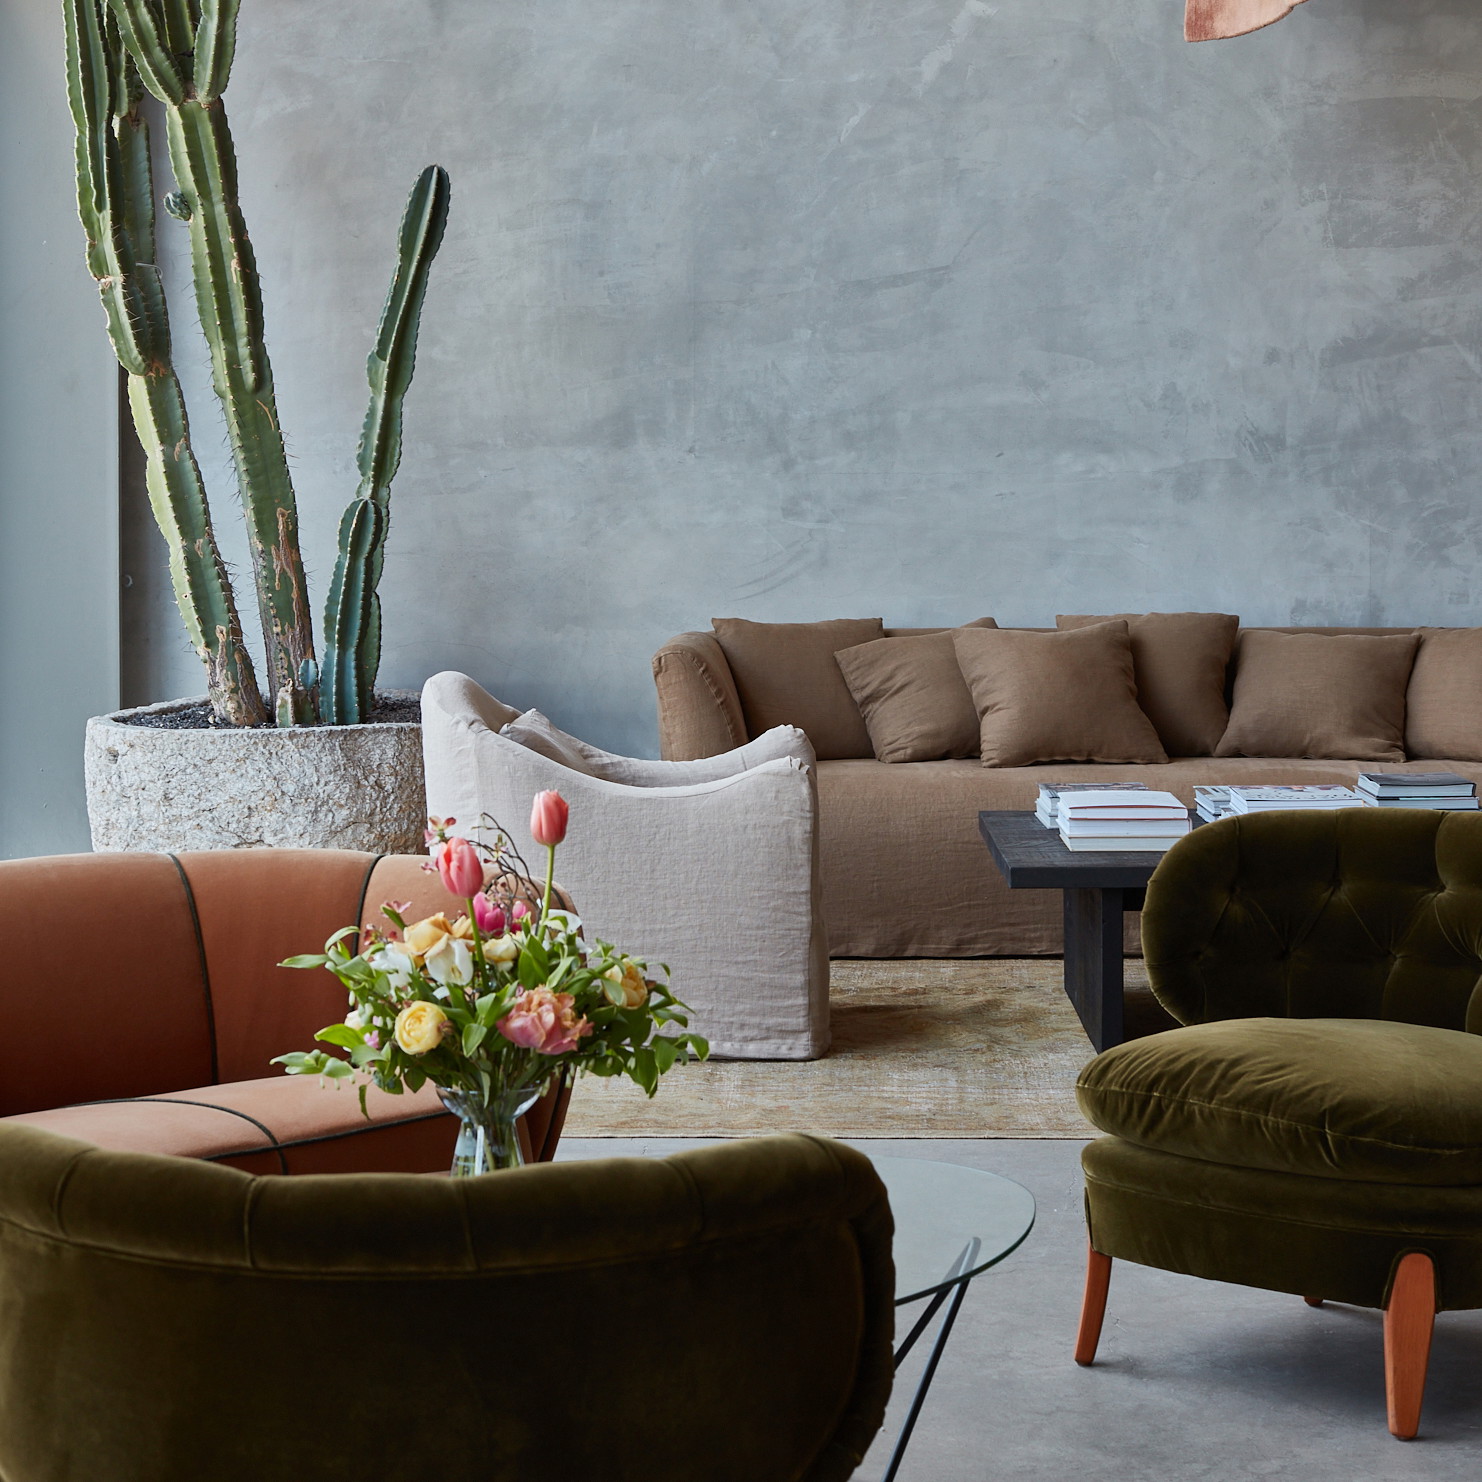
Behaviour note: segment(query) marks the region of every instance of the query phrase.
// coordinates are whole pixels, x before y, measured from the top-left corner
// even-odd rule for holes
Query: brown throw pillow
[[[972,693],[980,724],[980,748],[983,766],[1005,767],[1052,761],[1165,762],[1167,758],[1153,726],[1136,702],[1131,649],[1126,621],[1111,621],[1064,632],[969,629],[955,630],[953,640],[961,672]]]
[[[732,671],[750,735],[755,737],[777,725],[797,725],[807,734],[819,759],[866,758],[872,755],[869,735],[833,655],[836,651],[883,637],[881,618],[831,620],[812,623],[763,623],[737,618],[712,619],[715,636]]]
[[[1229,721],[1226,692],[1227,669],[1240,624],[1237,615],[1193,612],[1155,613],[1106,616],[1058,615],[1057,627],[1068,630],[1116,619],[1127,621],[1132,651],[1138,704],[1154,725],[1167,754],[1174,756],[1210,756],[1220,741]]]
[[[1298,757],[1391,762],[1403,760],[1406,688],[1419,638],[1417,634],[1385,636],[1298,634],[1246,629],[1239,637],[1230,723],[1214,754],[1221,756]]]
[[[1405,726],[1405,748],[1410,757],[1482,762],[1482,629],[1426,629],[1420,630],[1420,641],[1408,687]]]
[[[918,635],[883,638],[838,652],[835,658],[865,722],[876,759],[883,762],[907,762],[976,756],[979,748],[979,722],[973,699],[958,665],[951,628]],[[996,628],[995,619],[985,618],[964,626],[975,628]]]

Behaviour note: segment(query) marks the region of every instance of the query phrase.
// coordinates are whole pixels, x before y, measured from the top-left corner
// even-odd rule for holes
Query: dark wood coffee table
[[[1063,893],[1065,990],[1097,1052],[1122,1042],[1124,1035],[1123,914],[1142,909],[1146,885],[1163,854],[1151,852],[1082,852],[1067,850],[1056,831],[1040,824],[1032,811],[980,811],[979,830],[1010,889],[1060,889]]]

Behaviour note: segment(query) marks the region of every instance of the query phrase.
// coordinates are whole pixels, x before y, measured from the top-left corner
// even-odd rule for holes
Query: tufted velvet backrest
[[[498,1482],[639,1478],[654,1482],[842,1482],[853,1474],[882,1420],[892,1379],[893,1283],[890,1210],[884,1188],[862,1153],[802,1135],[735,1141],[659,1159],[569,1161],[457,1181],[391,1173],[259,1178],[205,1162],[102,1150],[34,1128],[0,1125],[0,1415],[0,1474],[12,1479],[105,1479],[111,1482],[260,1482],[291,1477]]]
[[[1141,929],[1150,982],[1159,1000],[1184,1024],[1254,1016],[1378,1018],[1482,1032],[1482,814],[1360,808],[1314,813],[1279,812],[1232,818],[1197,829],[1167,853],[1149,884]]]

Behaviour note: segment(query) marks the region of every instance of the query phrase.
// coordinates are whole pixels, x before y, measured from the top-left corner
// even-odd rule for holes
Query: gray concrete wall
[[[1277,27],[1229,44],[1185,45],[1174,0],[716,0],[700,7],[671,0],[363,0],[352,9],[247,0],[229,102],[240,145],[243,199],[262,268],[282,412],[298,475],[308,557],[322,593],[363,407],[363,357],[385,287],[396,215],[419,166],[439,159],[454,177],[453,217],[429,295],[385,577],[385,680],[407,685],[450,665],[612,749],[654,750],[649,654],[669,634],[726,613],[768,619],[881,614],[891,622],[1048,622],[1057,610],[1223,608],[1253,621],[1481,623],[1482,323],[1482,20],[1474,0],[1314,0]],[[171,616],[152,609],[148,699],[200,686]]]
[[[72,136],[64,92],[61,6],[54,0],[4,0],[0,5],[0,857],[85,850],[89,841],[82,792],[82,743],[84,720],[118,702],[118,599],[117,368],[108,346],[96,290],[86,271],[72,175]]]

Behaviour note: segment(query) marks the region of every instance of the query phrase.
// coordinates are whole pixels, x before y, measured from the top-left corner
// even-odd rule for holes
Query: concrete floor
[[[1247,1479],[1350,1482],[1475,1482],[1482,1474],[1482,1313],[1442,1314],[1437,1323],[1420,1438],[1398,1443],[1386,1431],[1379,1313],[1347,1307],[1308,1308],[1298,1299],[1119,1264],[1115,1269],[1098,1364],[1082,1370],[1070,1358],[1085,1267],[1077,1141],[882,1141],[856,1142],[865,1151],[959,1162],[1017,1179],[1038,1201],[1037,1226],[1020,1249],[972,1285],[900,1473],[899,1482],[1242,1482]],[[561,1156],[661,1155],[695,1144],[680,1140],[573,1139],[562,1144]],[[911,1357],[881,1437],[858,1475],[860,1482],[878,1482],[924,1342]]]

